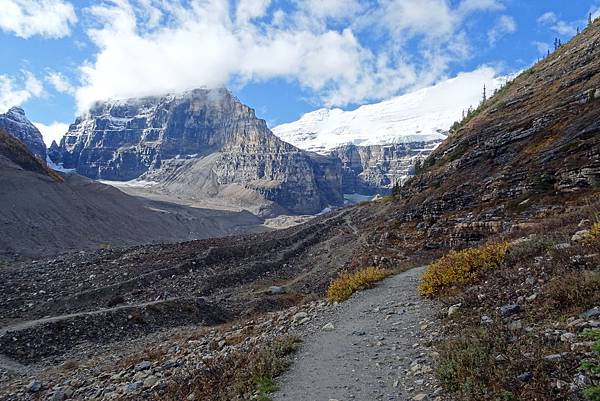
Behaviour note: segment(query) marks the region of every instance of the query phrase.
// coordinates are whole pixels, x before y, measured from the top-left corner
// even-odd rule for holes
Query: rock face
[[[0,114],[0,128],[12,135],[24,143],[31,152],[35,156],[44,163],[46,162],[46,147],[44,143],[43,138],[40,132],[27,118],[23,109],[17,107],[13,107],[4,114]]]
[[[420,163],[433,151],[440,141],[435,140],[431,141],[413,142],[399,144],[363,146],[347,145],[336,148],[330,153],[342,161],[343,174],[342,187],[344,193],[355,193],[367,195],[390,192],[395,184],[403,185],[405,181],[415,173],[415,164]]]
[[[163,191],[193,198],[224,196],[243,193],[246,199],[257,195],[292,213],[316,213],[328,206],[342,204],[341,183],[341,163],[335,159],[312,155],[282,141],[270,132],[264,120],[257,119],[253,110],[244,105],[226,89],[213,90],[195,90],[176,95],[98,103],[86,116],[78,118],[61,141],[59,148],[52,151],[53,162],[62,163],[64,168],[74,168],[81,174],[94,179],[121,180],[143,179],[156,181]]]

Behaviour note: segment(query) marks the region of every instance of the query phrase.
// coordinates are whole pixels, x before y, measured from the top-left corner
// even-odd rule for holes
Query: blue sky
[[[94,101],[164,93],[200,87],[226,86],[272,125],[295,120],[302,114],[320,107],[354,108],[358,105],[383,100],[485,65],[493,67],[499,75],[517,71],[535,62],[558,37],[565,41],[586,24],[588,13],[600,16],[600,0],[344,0],[116,0],[112,1],[60,0],[0,0],[0,113],[12,105],[21,105],[32,121],[39,122],[46,137],[56,136]]]

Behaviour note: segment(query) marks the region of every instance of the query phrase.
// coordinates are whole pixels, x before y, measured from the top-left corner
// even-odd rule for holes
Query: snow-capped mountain
[[[349,144],[361,146],[382,145],[420,142],[441,141],[446,137],[449,128],[453,122],[460,119],[463,112],[471,106],[476,107],[482,100],[484,84],[489,96],[508,79],[504,77],[496,77],[493,68],[483,67],[469,73],[461,73],[457,77],[443,81],[433,86],[425,88],[375,104],[364,105],[352,111],[346,111],[339,109],[320,109],[303,115],[299,120],[272,128],[273,133],[285,141],[303,149],[325,154],[340,146]]]

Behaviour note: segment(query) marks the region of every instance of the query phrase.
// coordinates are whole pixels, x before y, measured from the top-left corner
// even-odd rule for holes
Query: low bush
[[[600,221],[596,221],[591,227],[589,235],[591,239],[595,239],[600,238]]]
[[[452,251],[446,255],[429,265],[422,278],[419,290],[421,294],[428,297],[432,297],[438,295],[444,290],[454,286],[461,286],[475,281],[480,274],[484,271],[498,267],[503,261],[510,247],[509,243],[496,243],[458,251]]]
[[[507,263],[512,264],[519,262],[538,256],[542,255],[552,248],[555,242],[549,238],[541,236],[536,236],[531,238],[530,238],[512,245],[506,257]]]
[[[191,377],[184,378],[168,386],[156,399],[163,401],[178,401],[187,399],[193,393],[196,400],[219,401],[246,400],[252,399],[262,401],[270,401],[269,394],[277,389],[274,379],[288,368],[290,364],[289,356],[297,350],[301,340],[294,336],[284,336],[274,340],[270,346],[248,352],[236,351],[220,357],[206,360],[206,367],[191,373]]]
[[[593,360],[591,359],[584,361],[581,366],[581,370],[585,371],[589,376],[592,383],[584,389],[583,393],[590,401],[600,401],[600,363],[597,358],[600,357],[600,329],[585,329],[581,336],[588,340],[595,341],[592,348],[596,356]]]
[[[546,306],[552,310],[559,311],[564,311],[579,310],[597,305],[600,301],[600,271],[580,271],[570,273],[563,276],[559,276],[549,281],[543,289],[542,299],[544,299]]]
[[[372,287],[374,283],[378,282],[387,277],[391,274],[391,271],[386,269],[375,267],[368,267],[351,273],[342,273],[335,279],[331,282],[327,290],[327,298],[329,302],[340,302],[347,299],[354,293],[359,290]]]
[[[460,336],[445,341],[438,349],[440,355],[435,371],[436,376],[445,390],[456,394],[462,399],[477,399],[489,393],[489,383],[494,382],[495,362],[494,358],[496,349],[493,336],[484,329],[468,330]]]

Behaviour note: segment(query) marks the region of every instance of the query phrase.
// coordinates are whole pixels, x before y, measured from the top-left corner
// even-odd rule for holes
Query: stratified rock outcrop
[[[295,213],[316,213],[328,206],[342,204],[341,181],[341,163],[334,159],[312,155],[280,140],[270,132],[264,120],[258,119],[253,109],[246,106],[225,89],[199,90],[174,95],[98,103],[90,110],[88,115],[78,118],[61,141],[60,150],[51,152],[55,162],[62,163],[64,168],[74,168],[81,174],[94,179],[119,180],[145,179],[154,181],[163,191],[190,198],[238,196],[243,192],[246,200],[256,195],[276,204],[280,210]]]
[[[336,148],[330,153],[342,161],[343,175],[343,192],[367,195],[372,195],[390,192],[396,184],[403,185],[405,181],[415,173],[415,165],[422,162],[435,148],[440,143],[439,139],[431,141],[411,142],[396,144],[361,146],[347,145]]]
[[[40,132],[27,118],[23,109],[19,107],[11,107],[6,114],[0,114],[0,129],[4,129],[4,130],[24,143],[31,152],[35,156],[43,162],[41,163],[46,163],[46,147],[44,143],[43,138]]]

